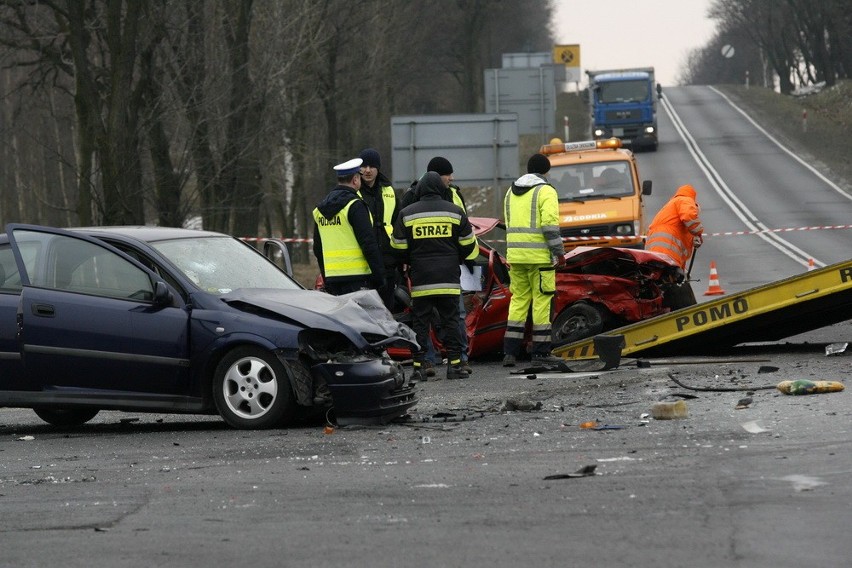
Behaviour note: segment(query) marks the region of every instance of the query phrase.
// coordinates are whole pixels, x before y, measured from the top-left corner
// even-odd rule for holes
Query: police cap
[[[355,158],[337,165],[333,167],[336,173],[337,177],[346,177],[358,173],[363,161],[361,158]]]

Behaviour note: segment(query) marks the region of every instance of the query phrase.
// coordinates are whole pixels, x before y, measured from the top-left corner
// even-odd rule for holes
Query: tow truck
[[[622,147],[622,142],[617,138],[566,143],[555,137],[549,144],[541,146],[540,153],[548,157],[551,167],[547,177],[549,182],[557,191],[559,203],[560,231],[566,251],[578,245],[643,248],[646,229],[643,196],[650,195],[652,187],[651,180],[640,181],[637,162],[632,151]]]
[[[620,356],[653,357],[688,354],[692,355],[717,353],[739,344],[778,340],[852,319],[852,259],[749,289],[737,294],[724,296],[615,329],[603,334],[557,347],[552,353],[567,360],[603,359],[611,355],[602,351],[620,348]]]

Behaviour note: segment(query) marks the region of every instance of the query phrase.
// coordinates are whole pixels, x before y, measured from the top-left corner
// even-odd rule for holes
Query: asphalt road
[[[735,566],[752,567],[847,566],[852,547],[844,532],[852,514],[849,392],[789,397],[772,388],[783,379],[846,379],[852,354],[825,356],[824,343],[852,339],[852,325],[842,324],[779,344],[743,347],[713,361],[691,359],[653,360],[648,368],[626,358],[613,372],[513,376],[496,362],[478,363],[470,380],[427,382],[409,423],[326,431],[322,422],[274,431],[247,432],[228,429],[219,419],[104,412],[83,428],[61,432],[42,423],[30,410],[0,410],[0,566],[395,566]],[[655,401],[677,399],[689,394],[687,419],[658,421],[648,416]],[[690,388],[743,389],[738,391],[698,391],[676,385],[669,373]],[[591,420],[607,428],[583,429],[580,425]],[[594,475],[570,477],[589,465]],[[737,411],[737,403],[748,396],[753,402]]]

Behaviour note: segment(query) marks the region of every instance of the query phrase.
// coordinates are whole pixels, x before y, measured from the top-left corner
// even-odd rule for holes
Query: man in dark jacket
[[[412,381],[426,380],[422,370],[425,354],[423,347],[429,340],[429,329],[434,323],[439,332],[439,338],[448,353],[447,379],[460,379],[469,376],[461,367],[461,341],[458,324],[460,285],[459,265],[467,259],[474,259],[478,251],[476,238],[467,216],[462,209],[450,201],[447,187],[437,172],[427,172],[417,184],[417,201],[402,210],[395,225],[391,245],[400,251],[409,267],[409,276],[411,280],[413,327],[422,348],[414,355],[414,370]],[[433,322],[435,312],[440,322]]]
[[[381,159],[378,151],[372,148],[368,148],[361,151],[359,156],[362,160],[360,171],[361,181],[360,193],[371,214],[375,233],[383,258],[385,283],[378,291],[385,305],[390,311],[394,312],[394,290],[398,280],[398,273],[396,256],[390,244],[390,236],[400,208],[398,199],[390,181],[381,171]]]
[[[380,249],[374,232],[371,214],[359,196],[361,159],[357,158],[335,166],[338,183],[312,212],[315,222],[313,249],[323,277],[325,290],[334,295],[340,295],[366,288],[379,288],[385,285],[384,266]]]
[[[467,214],[466,205],[458,186],[452,183],[454,179],[453,175],[454,169],[450,161],[442,156],[434,156],[427,165],[427,170],[438,173],[447,189],[444,197],[461,208],[463,212]],[[472,368],[469,363],[467,354],[468,346],[466,323],[466,315],[463,295],[459,295],[459,325],[461,337],[461,365],[468,374],[472,374]],[[425,364],[425,371],[428,376],[434,376],[435,372],[432,367],[433,362],[440,362],[440,358],[434,345],[430,340],[426,345],[427,350]],[[400,207],[403,208],[417,201],[417,180],[409,186],[402,197]],[[473,261],[466,261],[464,270],[472,271]]]

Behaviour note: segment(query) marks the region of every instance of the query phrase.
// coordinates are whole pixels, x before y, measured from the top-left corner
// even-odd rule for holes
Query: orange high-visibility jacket
[[[649,226],[649,232],[644,249],[666,254],[679,263],[684,269],[693,252],[694,247],[693,238],[702,236],[704,230],[699,215],[699,207],[696,201],[696,191],[692,186],[687,184],[678,188],[675,194],[661,209],[656,215]]]

